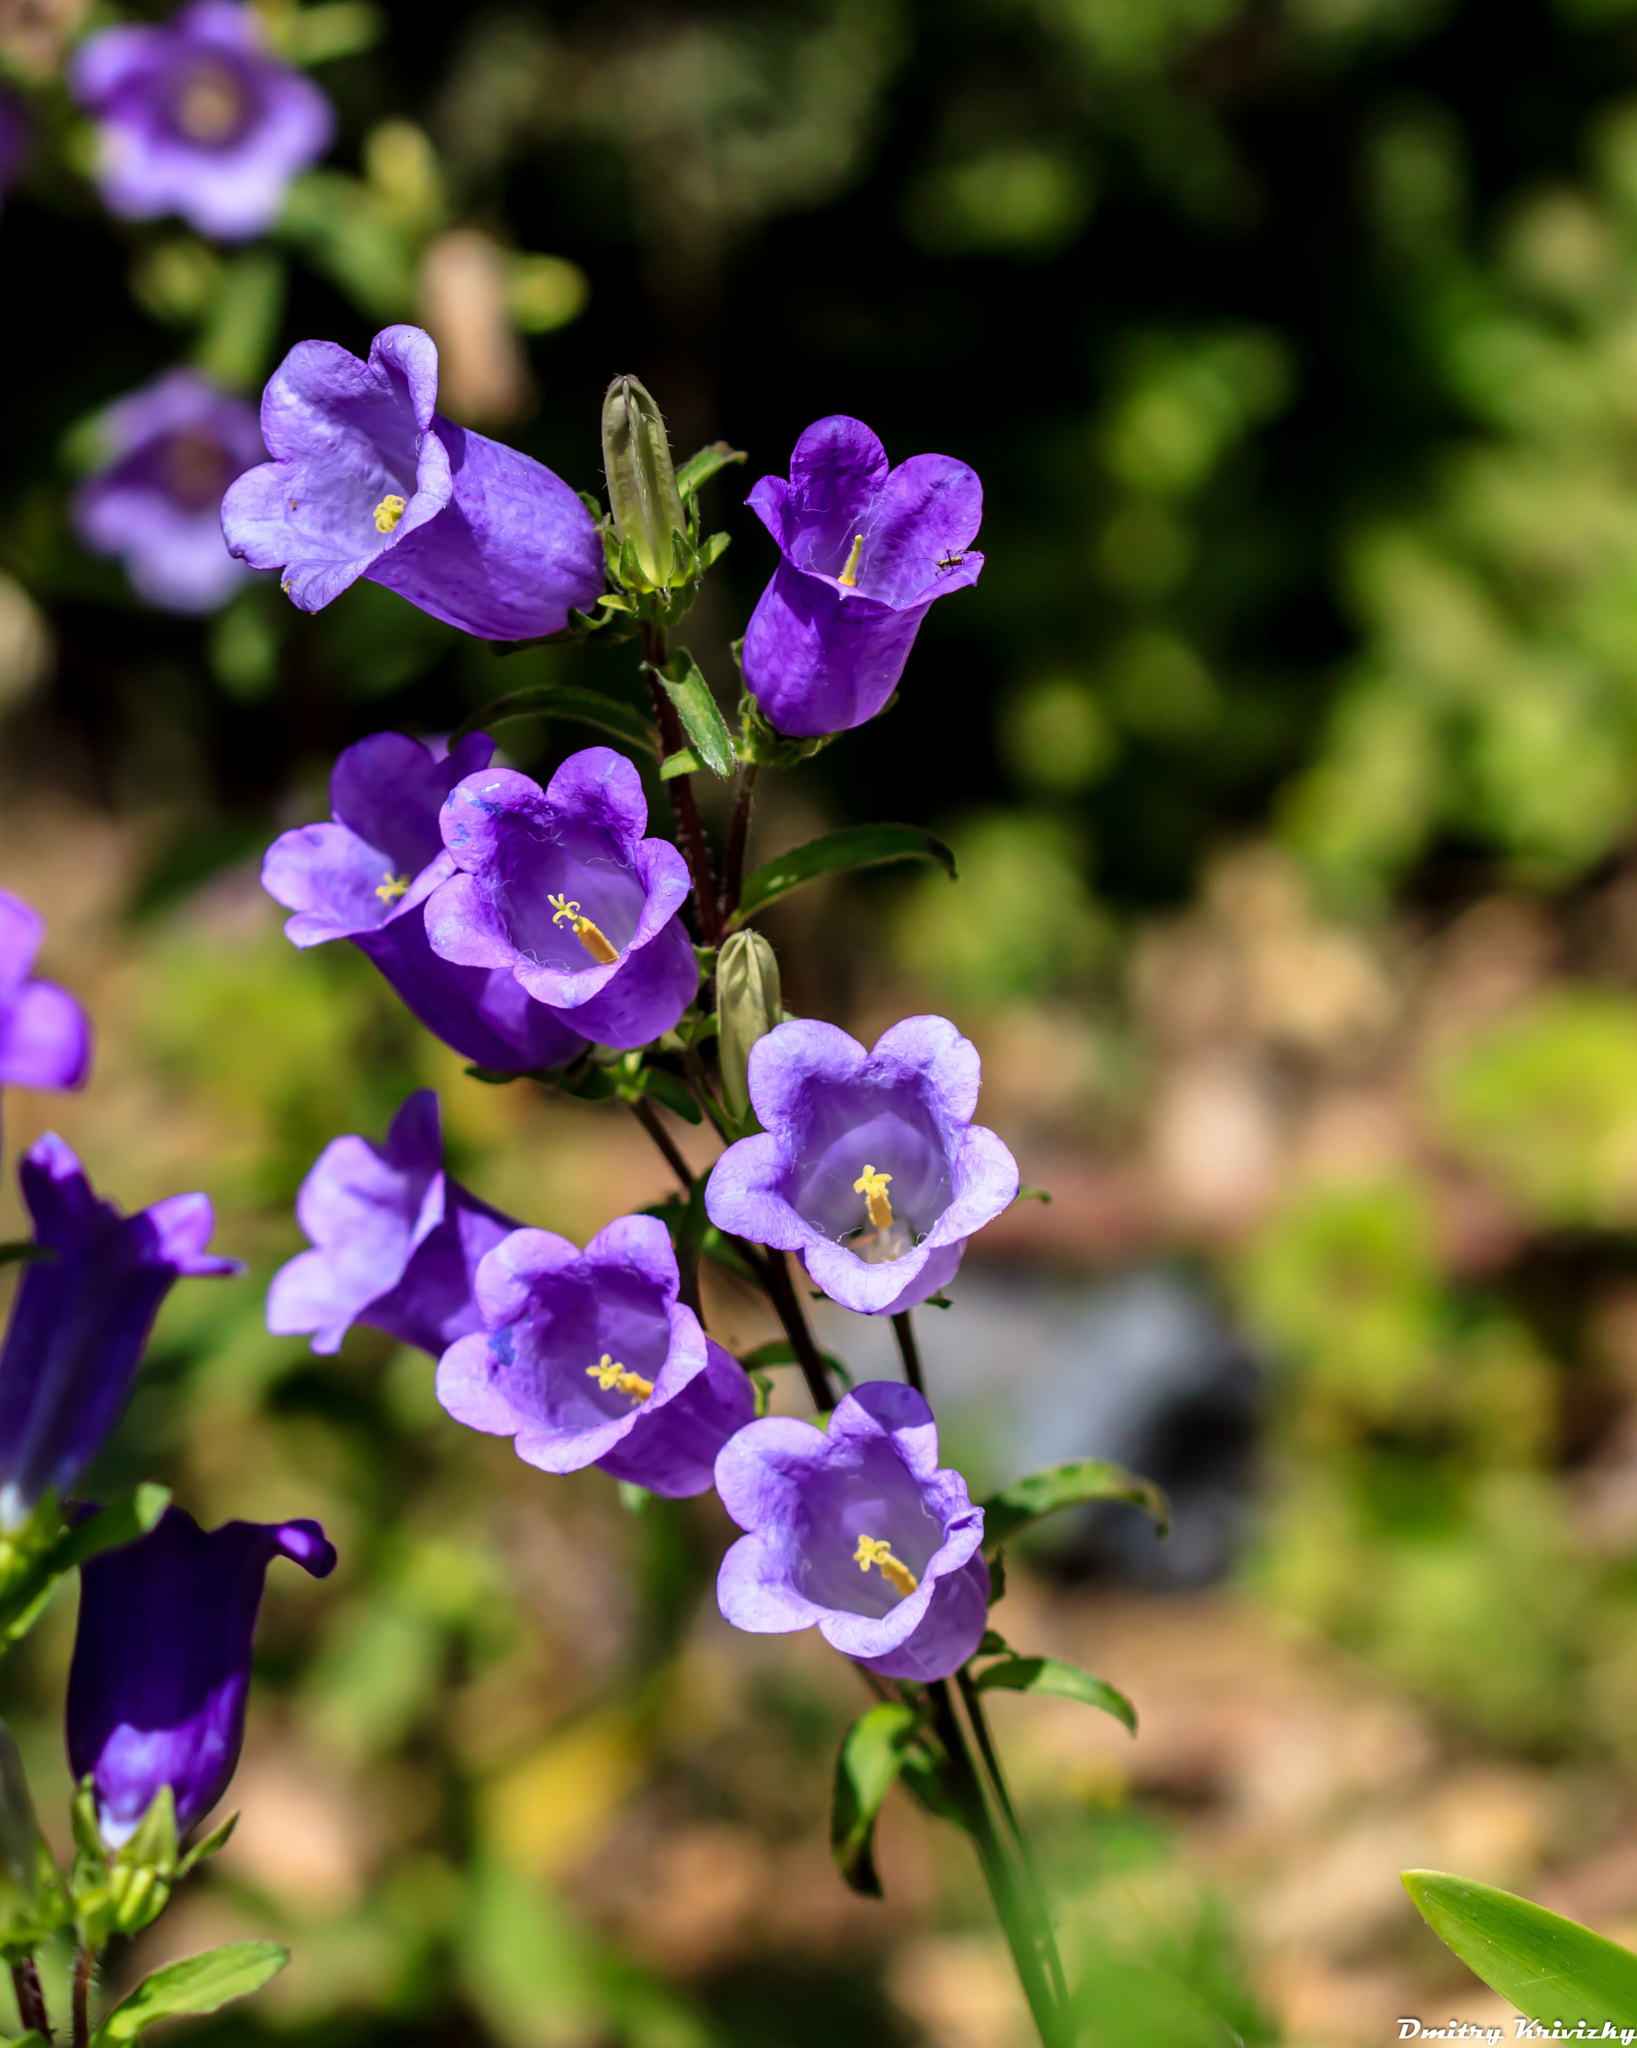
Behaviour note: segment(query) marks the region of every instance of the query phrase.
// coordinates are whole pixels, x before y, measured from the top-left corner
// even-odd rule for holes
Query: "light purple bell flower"
[[[439,884],[426,902],[426,931],[435,954],[466,967],[513,973],[521,989],[589,1038],[620,1050],[645,1045],[675,1025],[698,988],[697,958],[678,914],[689,893],[690,877],[682,854],[667,840],[646,837],[647,806],[639,774],[630,761],[607,747],[590,747],[567,758],[544,789],[521,772],[493,768],[469,775],[452,789],[441,818],[444,843],[459,872]]]
[[[918,1015],[890,1027],[870,1052],[838,1027],[809,1018],[785,1022],[754,1044],[748,1062],[748,1092],[763,1130],[730,1146],[717,1161],[707,1186],[706,1208],[712,1222],[727,1233],[800,1255],[813,1282],[833,1300],[862,1314],[895,1314],[938,1292],[959,1268],[967,1238],[1010,1206],[1020,1187],[1016,1161],[995,1133],[973,1123],[981,1079],[976,1048],[945,1018]]]
[[[67,1692],[67,1746],[74,1778],[93,1778],[100,1832],[111,1849],[128,1842],[161,1789],[171,1787],[179,1837],[207,1815],[231,1781],[242,1746],[255,1628],[269,1563],[283,1555],[320,1580],[333,1570],[337,1555],[317,1521],[297,1520],[274,1526],[234,1520],[208,1532],[173,1506],[150,1533],[128,1546],[104,1553],[82,1567],[78,1627]]]
[[[319,611],[361,576],[391,589],[434,617],[478,637],[506,641],[549,635],[566,626],[570,608],[589,612],[604,589],[604,559],[596,525],[577,495],[550,470],[517,450],[453,424],[435,412],[439,356],[429,334],[403,324],[378,333],[364,362],[333,342],[309,340],[292,349],[266,386],[260,418],[271,461],[235,481],[222,504],[222,525],[232,554],[258,568],[279,568],[285,592],[302,611]]]
[[[438,1357],[458,1338],[482,1327],[473,1295],[473,1276],[482,1257],[519,1225],[485,1204],[445,1174],[439,1105],[433,1090],[411,1094],[395,1116],[383,1147],[353,1134],[335,1139],[325,1149],[300,1187],[295,1214],[314,1248],[296,1256],[273,1277],[267,1300],[267,1326],[274,1334],[310,1334],[315,1353],[334,1354],[354,1321],[370,1325]]]
[[[324,155],[334,132],[334,115],[327,96],[303,74],[268,54],[256,8],[231,0],[194,0],[161,26],[131,25],[106,28],[88,37],[73,56],[68,79],[76,98],[99,121],[97,183],[111,211],[131,220],[178,214],[205,236],[229,242],[260,234],[275,223],[294,175]]]
[[[529,997],[509,971],[457,965],[432,953],[422,913],[430,892],[457,872],[439,837],[439,815],[448,791],[491,759],[494,744],[485,734],[470,735],[449,752],[394,732],[359,741],[339,756],[330,783],[333,821],[287,831],[268,850],[261,879],[269,894],[295,913],[285,924],[286,935],[300,948],[346,937],[364,952],[424,1026],[471,1062],[500,1071],[524,1072],[558,1066],[585,1049],[578,1030]]]
[[[922,1394],[897,1382],[868,1382],[842,1397],[825,1430],[795,1418],[769,1417],[753,1422],[726,1443],[716,1462],[715,1481],[723,1506],[747,1534],[729,1549],[718,1574],[718,1605],[730,1624],[753,1633],[788,1633],[817,1625],[826,1642],[881,1676],[923,1682],[948,1677],[975,1654],[987,1624],[989,1573],[981,1552],[984,1518],[957,1471],[939,1467],[936,1423]]]
[[[94,553],[121,558],[134,590],[152,606],[174,612],[200,614],[219,608],[250,579],[250,572],[230,555],[220,529],[220,502],[227,485],[266,455],[254,407],[222,391],[193,370],[171,371],[109,409],[101,421],[106,463],[75,495],[72,520],[81,542]]]
[[[706,1336],[694,1312],[679,1301],[679,1270],[669,1233],[661,1220],[641,1215],[617,1219],[580,1249],[565,1238],[538,1229],[520,1229],[490,1252],[477,1269],[476,1294],[485,1329],[454,1344],[439,1363],[437,1397],[454,1420],[486,1433],[513,1436],[519,1458],[547,1472],[568,1473],[594,1464],[613,1476],[673,1499],[708,1490],[717,1453],[754,1412],[750,1380],[734,1358]]]
[[[76,1156],[60,1138],[48,1133],[24,1156],[19,1177],[38,1243],[53,1255],[25,1267],[0,1356],[0,1529],[16,1529],[47,1489],[68,1494],[117,1422],[158,1310],[177,1278],[236,1275],[242,1263],[206,1250],[214,1222],[211,1201],[202,1193],[173,1196],[129,1217],[97,1195]]]
[[[76,1089],[84,1083],[90,1065],[92,1039],[89,1022],[76,999],[57,984],[32,976],[30,971],[44,934],[44,922],[27,902],[0,889],[0,1085],[46,1089]]]
[[[877,716],[896,688],[921,622],[934,600],[975,582],[985,559],[969,548],[982,520],[982,487],[974,470],[954,458],[923,453],[892,469],[879,439],[861,421],[834,415],[809,426],[794,449],[789,478],[763,477],[746,500],[778,543],[782,559],[749,621],[742,649],[743,680],[769,722],[786,736],[807,737],[839,733]]]

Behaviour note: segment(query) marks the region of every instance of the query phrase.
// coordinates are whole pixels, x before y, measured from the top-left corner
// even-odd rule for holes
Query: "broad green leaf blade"
[[[1058,1465],[1014,1481],[984,1501],[985,1547],[992,1549],[1029,1524],[1059,1510],[1096,1501],[1120,1501],[1143,1507],[1153,1518],[1161,1537],[1169,1531],[1169,1502],[1156,1484],[1107,1461],[1089,1460]]]
[[[845,828],[804,844],[757,869],[745,882],[735,926],[801,886],[832,874],[911,859],[930,861],[942,866],[951,879],[957,878],[956,860],[950,848],[928,831],[909,825],[881,824]]]
[[[979,1690],[1000,1688],[1075,1700],[1109,1713],[1135,1734],[1137,1724],[1136,1712],[1130,1701],[1112,1685],[1070,1664],[1052,1658],[1012,1656],[976,1674],[973,1682]]]
[[[837,1760],[831,1812],[831,1848],[843,1879],[855,1892],[880,1898],[882,1890],[873,1855],[874,1826],[883,1801],[898,1776],[918,1725],[916,1711],[901,1702],[885,1701],[869,1709],[846,1731]]]
[[[1476,1975],[1533,2021],[1544,2024],[1637,2027],[1637,1955],[1577,1923],[1518,1896],[1472,1880],[1433,1871],[1413,1870],[1401,1874],[1406,1890],[1432,1929]]]
[[[145,2029],[173,2016],[210,2014],[227,2003],[256,1991],[287,1964],[290,1952],[277,1942],[248,1939],[165,1966],[150,1976],[100,2023],[93,2036],[93,2048],[106,2048],[136,2040]]]
[[[497,699],[465,719],[450,736],[451,747],[464,737],[510,718],[527,717],[554,718],[586,725],[601,731],[642,752],[657,756],[660,750],[659,735],[650,721],[629,705],[591,689],[561,684],[542,684],[515,691]]]
[[[707,481],[729,465],[746,462],[746,451],[737,450],[725,441],[718,441],[694,453],[676,472],[676,484],[682,498],[698,491]]]
[[[678,650],[661,670],[653,670],[676,710],[693,751],[711,772],[724,779],[734,772],[736,761],[731,731],[700,670],[687,650]]]

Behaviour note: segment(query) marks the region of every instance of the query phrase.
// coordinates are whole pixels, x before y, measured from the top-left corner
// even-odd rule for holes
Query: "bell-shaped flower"
[[[174,1506],[151,1532],[131,1545],[101,1554],[82,1567],[78,1626],[67,1693],[67,1746],[75,1781],[93,1780],[100,1832],[111,1849],[129,1840],[163,1787],[171,1790],[179,1836],[203,1818],[223,1795],[237,1765],[243,1738],[255,1627],[269,1564],[283,1555],[318,1579],[331,1573],[337,1557],[318,1522],[301,1519],[274,1526],[234,1520],[208,1532]]]
[[[79,46],[69,70],[72,92],[98,122],[97,183],[110,210],[132,220],[178,213],[203,235],[228,242],[261,234],[277,220],[291,179],[326,152],[335,123],[329,99],[305,75],[268,54],[258,10],[238,0],[194,0],[163,25],[127,25],[101,29]]]
[[[834,1025],[810,1019],[789,1020],[755,1043],[748,1059],[748,1088],[762,1131],[727,1148],[713,1169],[706,1193],[707,1213],[720,1230],[800,1255],[812,1280],[833,1300],[863,1314],[897,1313],[939,1291],[956,1273],[968,1238],[1016,1199],[1020,1179],[1014,1158],[994,1132],[973,1123],[981,1078],[977,1049],[945,1018],[921,1016],[903,1020],[884,1033],[870,1052]]]
[[[430,892],[457,872],[439,837],[439,816],[449,791],[492,757],[493,744],[485,734],[470,735],[450,753],[394,732],[360,741],[340,754],[331,777],[332,822],[287,831],[271,846],[263,864],[263,887],[293,913],[285,933],[299,948],[347,937],[366,954],[421,1023],[465,1058],[498,1071],[523,1072],[560,1065],[585,1048],[576,1028],[530,998],[509,971],[462,966],[432,953],[422,914]]]
[[[279,568],[285,593],[305,612],[320,610],[361,576],[383,585],[440,620],[479,637],[507,641],[552,634],[566,626],[570,608],[589,612],[604,588],[604,559],[597,526],[574,490],[533,458],[437,415],[438,355],[430,335],[402,324],[378,333],[364,362],[335,343],[310,339],[292,348],[265,388],[261,414],[262,433],[273,460],[237,479],[222,502],[222,527],[232,554],[258,568]]]
[[[565,1238],[533,1228],[516,1231],[487,1255],[476,1272],[476,1295],[484,1332],[460,1339],[443,1357],[437,1373],[437,1398],[454,1419],[482,1432],[514,1437],[518,1457],[546,1472],[567,1473],[591,1465],[668,1498],[707,1491],[718,1451],[754,1413],[750,1381],[735,1359],[706,1336],[694,1312],[680,1301],[678,1267],[668,1230],[656,1217],[628,1216],[606,1226],[581,1250]]]
[[[728,1622],[751,1633],[788,1633],[817,1625],[826,1642],[882,1676],[922,1682],[948,1677],[976,1652],[987,1624],[989,1571],[981,1553],[984,1519],[958,1471],[939,1467],[936,1423],[922,1394],[897,1382],[868,1382],[842,1397],[825,1431],[797,1418],[766,1417],[737,1432],[718,1456],[714,1480],[723,1505],[746,1534],[729,1549],[718,1574],[718,1604]]]
[[[969,546],[981,523],[982,491],[976,472],[954,458],[923,453],[892,469],[881,443],[867,425],[845,416],[831,416],[806,429],[793,453],[789,478],[763,477],[746,500],[778,543],[782,559],[746,627],[742,653],[743,680],[770,724],[787,736],[808,737],[839,733],[875,717],[895,691],[921,622],[934,600],[975,582],[985,559]]]
[[[521,772],[492,769],[469,775],[452,789],[441,816],[443,840],[459,873],[440,884],[426,902],[426,929],[432,948],[441,958],[473,968],[510,971],[527,995],[547,1005],[583,1036],[622,1050],[643,1046],[675,1025],[698,988],[697,958],[678,914],[691,886],[686,862],[670,841],[645,837],[647,806],[638,772],[626,758],[606,747],[592,747],[567,758],[544,789]]]
[[[24,1156],[19,1178],[44,1258],[26,1265],[0,1357],[0,1529],[17,1528],[45,1491],[69,1492],[118,1419],[157,1312],[177,1277],[233,1275],[243,1270],[239,1261],[206,1250],[213,1226],[212,1204],[204,1193],[173,1196],[129,1217],[97,1195],[74,1154],[61,1139],[48,1133]]]
[[[433,1090],[410,1095],[393,1120],[384,1147],[350,1134],[328,1144],[300,1187],[295,1214],[314,1247],[290,1260],[273,1278],[267,1301],[267,1328],[276,1334],[311,1334],[315,1353],[335,1353],[352,1322],[364,1322],[438,1358],[452,1342],[482,1326],[473,1295],[473,1276],[482,1257],[519,1225],[482,1202],[445,1174],[439,1105]]]
[[[204,613],[222,606],[251,576],[229,553],[220,528],[220,502],[227,485],[266,456],[254,407],[221,391],[193,370],[177,370],[166,374],[109,409],[100,422],[105,464],[78,491],[71,516],[80,539],[91,552],[121,559],[134,590],[152,606],[181,613]]]
[[[28,904],[8,892],[0,891],[0,1085],[47,1089],[77,1089],[87,1076],[91,1053],[91,1030],[81,1006],[64,988],[30,974],[44,931],[43,920]]]

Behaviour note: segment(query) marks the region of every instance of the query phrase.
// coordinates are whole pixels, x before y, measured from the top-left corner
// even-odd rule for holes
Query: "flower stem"
[[[793,1349],[815,1406],[821,1414],[835,1408],[837,1398],[831,1387],[828,1369],[814,1342],[790,1275],[786,1254],[776,1247],[768,1247],[766,1253],[767,1291]]]
[[[632,1112],[654,1142],[679,1182],[685,1194],[691,1195],[695,1182],[695,1176],[661,1122],[651,1102],[642,1097],[629,1103]]]
[[[669,788],[693,882],[703,943],[718,947],[722,938],[722,922],[708,845],[689,776],[672,777]],[[648,679],[664,758],[684,750],[686,743],[678,714],[655,672]],[[643,654],[650,671],[663,670],[667,657],[667,639],[664,627],[646,623],[640,628]]]
[[[912,1311],[906,1310],[893,1315],[891,1319],[907,1382],[913,1389],[924,1396],[925,1390],[920,1359],[912,1322]]]
[[[725,929],[738,907],[743,884],[743,874],[749,825],[759,767],[756,762],[746,762],[741,768],[737,795],[726,850],[720,904],[722,925]]]
[[[51,2024],[35,1959],[28,1956],[13,1963],[11,1973],[20,2022],[25,2031],[37,2031],[49,2041],[52,2037]]]
[[[73,1978],[72,2007],[73,2013],[72,2048],[88,2048],[91,2036],[90,2010],[91,1992],[97,1954],[92,1948],[82,1945],[78,1951]]]

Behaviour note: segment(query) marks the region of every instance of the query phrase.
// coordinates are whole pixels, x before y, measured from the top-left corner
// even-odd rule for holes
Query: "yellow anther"
[[[407,874],[396,876],[389,870],[384,873],[383,882],[376,887],[374,892],[384,904],[390,904],[407,894],[410,884],[410,878]]]
[[[883,1576],[903,1597],[913,1593],[918,1589],[918,1580],[901,1561],[894,1556],[887,1540],[860,1534],[853,1560],[866,1575],[873,1564]]]
[[[603,1391],[614,1391],[642,1401],[653,1393],[653,1382],[627,1369],[605,1352],[598,1364],[586,1368],[587,1376],[595,1378]]]
[[[838,578],[840,584],[847,587],[857,587],[857,572],[864,542],[864,534],[855,535],[850,553],[846,563]]]
[[[406,500],[398,494],[387,494],[376,507],[373,514],[376,530],[383,534],[393,532],[406,510]]]
[[[854,1191],[865,1195],[871,1224],[880,1229],[890,1228],[894,1222],[893,1211],[885,1189],[893,1177],[890,1173],[880,1172],[866,1162],[861,1176],[853,1184]]]
[[[581,915],[579,902],[567,900],[563,892],[548,895],[548,902],[553,908],[553,925],[567,919],[585,949],[598,965],[611,964],[619,958],[618,950],[592,920]]]

